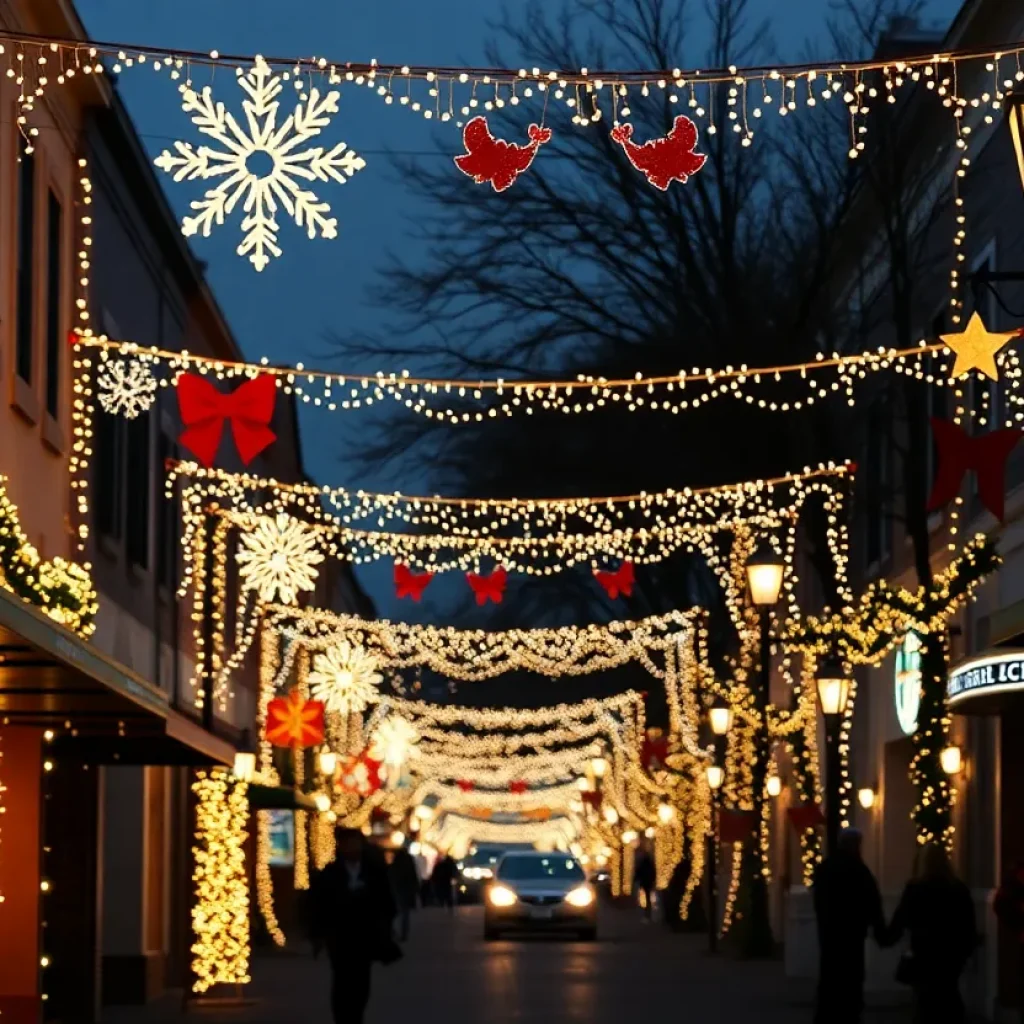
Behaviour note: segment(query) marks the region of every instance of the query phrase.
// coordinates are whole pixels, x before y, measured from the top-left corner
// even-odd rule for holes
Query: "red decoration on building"
[[[582,802],[589,805],[594,808],[599,810],[602,803],[602,794],[600,790],[594,790],[590,791],[583,791],[580,795]]]
[[[595,571],[595,576],[610,598],[614,600],[621,596],[626,597],[631,596],[635,580],[634,566],[632,562],[624,561],[616,572],[600,571]]]
[[[522,794],[526,792],[528,788],[528,785],[526,781],[518,780],[510,783],[509,788],[510,792],[514,794]]]
[[[497,568],[488,577],[472,573],[467,573],[466,578],[475,595],[476,604],[480,606],[485,605],[489,600],[496,604],[501,604],[507,580],[507,571],[503,568]]]
[[[467,154],[455,157],[455,162],[461,171],[471,177],[478,185],[489,181],[496,192],[501,192],[511,186],[518,176],[530,166],[539,147],[551,139],[552,131],[532,123],[527,130],[531,142],[524,146],[497,139],[491,134],[485,116],[476,116],[464,126],[463,139]]]
[[[932,511],[957,497],[966,472],[973,469],[977,478],[979,497],[982,503],[999,521],[1003,521],[1005,496],[1004,491],[1005,466],[1010,453],[1024,434],[1021,430],[1008,428],[993,431],[977,437],[971,437],[954,423],[932,417],[931,424],[938,455],[938,469],[927,507]]]
[[[468,793],[473,791],[475,787],[475,783],[472,780],[457,780],[457,785],[460,791],[464,793]]]
[[[664,192],[673,179],[685,183],[690,176],[702,168],[707,158],[705,154],[695,153],[694,148],[697,143],[697,127],[687,116],[676,116],[672,129],[666,137],[649,141],[639,146],[630,141],[633,133],[633,126],[628,123],[615,126],[611,133],[612,139],[621,145],[632,165],[644,173],[650,183]]]
[[[414,573],[405,564],[396,564],[394,568],[394,582],[396,589],[396,595],[400,600],[410,596],[415,603],[421,600],[423,593],[433,577],[433,573]]]
[[[668,737],[654,737],[652,738],[645,738],[641,746],[641,763],[648,772],[664,768],[668,752]]]
[[[268,703],[265,730],[266,739],[274,746],[283,747],[302,748],[319,745],[324,739],[324,705],[321,701],[304,700],[297,689],[292,689],[286,697],[273,699]]]
[[[238,452],[245,466],[277,439],[276,435],[269,427],[274,411],[277,388],[274,376],[262,375],[246,381],[229,394],[221,393],[206,377],[184,372],[177,379],[177,394],[182,422],[185,428],[179,439],[182,445],[190,450],[203,465],[210,466],[215,458],[222,437],[225,421],[229,422]]]
[[[754,830],[754,817],[753,812],[733,809],[723,809],[719,812],[718,833],[719,841],[723,843],[741,843],[751,836]]]
[[[787,812],[791,825],[798,834],[824,824],[825,819],[820,806],[816,803],[811,803],[790,807]]]
[[[371,758],[365,752],[349,758],[344,762],[336,785],[341,791],[365,797],[378,792],[383,786],[386,778],[383,770],[383,762]]]

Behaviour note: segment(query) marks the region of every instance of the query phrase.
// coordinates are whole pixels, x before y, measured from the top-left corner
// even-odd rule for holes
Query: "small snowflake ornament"
[[[240,549],[236,556],[243,589],[255,591],[263,602],[271,602],[277,599],[286,604],[294,604],[300,591],[314,590],[318,572],[316,566],[324,561],[324,557],[317,547],[317,537],[307,526],[282,512],[275,517],[260,517],[252,529],[240,537]]]
[[[329,712],[345,715],[354,714],[364,711],[368,705],[379,700],[378,688],[383,678],[378,671],[379,661],[361,646],[342,641],[329,648],[326,652],[314,654],[313,668],[308,677],[313,695],[324,704]]]
[[[138,359],[118,360],[107,361],[97,377],[98,391],[98,400],[103,410],[109,414],[122,414],[125,418],[132,419],[151,408],[155,401],[158,385],[151,372],[148,364]]]
[[[338,109],[339,91],[322,94],[316,88],[278,125],[282,78],[259,56],[252,71],[237,70],[238,85],[248,98],[241,103],[246,117],[244,126],[214,97],[210,85],[198,92],[182,85],[182,107],[202,134],[214,139],[220,149],[178,141],[155,160],[157,166],[173,176],[174,182],[219,179],[201,198],[190,203],[195,215],[182,218],[183,234],[209,237],[214,226],[219,226],[241,205],[243,239],[236,251],[246,257],[258,272],[264,270],[272,258],[280,256],[278,212],[280,208],[310,237],[337,238],[337,219],[331,216],[330,205],[302,184],[309,182],[345,182],[365,166],[365,161],[341,141],[330,150],[308,144],[328,126]]]

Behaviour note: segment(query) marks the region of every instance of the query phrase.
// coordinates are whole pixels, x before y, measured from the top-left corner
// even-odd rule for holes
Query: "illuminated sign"
[[[898,720],[901,728],[907,736],[916,732],[921,698],[922,675],[921,670],[921,639],[915,632],[908,632],[896,654],[894,686],[894,698]]]
[[[290,810],[275,809],[264,812],[269,816],[269,848],[267,861],[269,865],[279,867],[290,867],[294,865],[294,813]]]
[[[947,696],[952,707],[970,698],[1017,692],[1024,693],[1024,650],[1008,650],[981,655],[960,665],[950,674],[947,686]]]

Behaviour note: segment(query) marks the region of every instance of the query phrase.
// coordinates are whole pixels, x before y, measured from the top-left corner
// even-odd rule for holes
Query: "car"
[[[516,931],[575,932],[582,940],[593,941],[597,935],[597,894],[578,861],[569,854],[530,852],[507,853],[498,863],[492,880],[485,890],[484,940],[498,939],[502,933]]]
[[[505,850],[500,849],[487,848],[475,848],[467,857],[458,863],[459,875],[457,882],[459,903],[468,904],[478,903],[482,898],[484,888],[493,877],[494,870]]]

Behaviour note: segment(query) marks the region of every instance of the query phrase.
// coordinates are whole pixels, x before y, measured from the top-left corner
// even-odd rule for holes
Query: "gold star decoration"
[[[978,312],[974,312],[965,330],[956,334],[940,335],[941,340],[956,356],[952,376],[958,379],[974,369],[994,380],[999,379],[995,356],[1005,345],[1011,339],[1018,336],[1017,332],[989,332]]]

